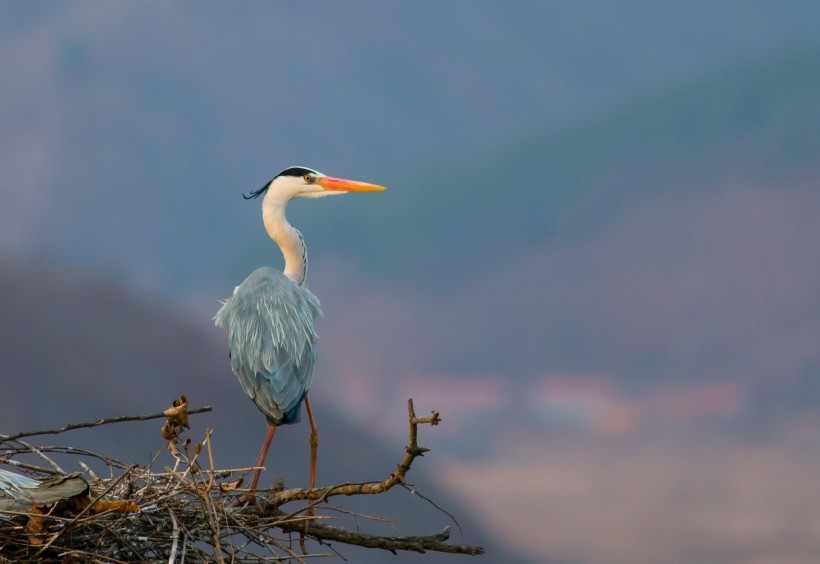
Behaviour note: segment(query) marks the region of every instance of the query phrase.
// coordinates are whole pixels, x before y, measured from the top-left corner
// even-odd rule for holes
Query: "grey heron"
[[[318,436],[308,393],[313,379],[314,367],[317,358],[314,320],[321,312],[319,301],[305,286],[308,264],[306,247],[302,235],[285,218],[286,205],[295,197],[314,198],[350,192],[369,192],[385,190],[383,186],[331,177],[305,167],[289,167],[278,174],[260,189],[243,196],[247,199],[262,197],[263,222],[268,234],[280,248],[285,260],[284,272],[268,267],[259,268],[244,280],[224,303],[215,316],[215,325],[227,328],[231,365],[244,390],[267,419],[267,435],[255,463],[257,468],[250,486],[252,492],[256,488],[269,446],[278,426],[299,422],[302,402],[306,407],[310,428],[310,487],[315,488]]]

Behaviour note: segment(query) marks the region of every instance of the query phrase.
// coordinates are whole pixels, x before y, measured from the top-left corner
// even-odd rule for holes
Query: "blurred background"
[[[444,425],[422,431],[420,442],[434,450],[413,467],[414,486],[456,515],[465,533],[454,540],[487,545],[487,562],[817,562],[820,556],[820,114],[820,7],[815,1],[567,2],[181,2],[111,3],[91,0],[66,3],[1,2],[0,14],[0,433],[11,433],[100,418],[161,412],[179,393],[215,411],[194,419],[193,439],[213,427],[218,465],[247,466],[265,435],[264,421],[230,373],[225,334],[211,325],[218,304],[256,267],[283,263],[261,225],[260,202],[241,199],[290,164],[388,186],[385,193],[293,202],[288,216],[304,235],[312,258],[308,284],[323,302],[319,363],[313,393],[321,434],[318,483],[383,479],[400,459],[406,439],[406,399],[413,396],[418,414],[440,410]],[[38,440],[37,444],[74,444],[144,464],[162,445],[157,425],[134,423]],[[307,482],[307,427],[299,424],[276,435],[263,482],[281,474],[294,487]],[[366,508],[396,518],[399,534],[434,533],[451,520],[406,490]],[[395,561],[461,561],[467,557],[403,555]],[[353,562],[386,558],[339,547]],[[375,533],[393,532],[385,523],[361,523]]]

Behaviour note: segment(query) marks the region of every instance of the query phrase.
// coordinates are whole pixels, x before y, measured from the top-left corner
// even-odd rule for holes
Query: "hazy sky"
[[[301,163],[331,173],[389,184],[434,164],[479,158],[554,126],[582,121],[636,96],[651,94],[732,66],[817,44],[820,13],[815,2],[692,2],[676,6],[645,1],[564,3],[423,2],[410,5],[384,2],[320,3],[245,2],[231,5],[203,2],[113,3],[92,0],[58,4],[0,3],[0,65],[4,78],[0,91],[0,180],[0,250],[5,253],[43,255],[85,268],[112,272],[153,293],[197,292],[207,285],[207,269],[222,268],[237,227],[258,223],[258,210],[237,201],[239,192],[255,189],[284,166]]]

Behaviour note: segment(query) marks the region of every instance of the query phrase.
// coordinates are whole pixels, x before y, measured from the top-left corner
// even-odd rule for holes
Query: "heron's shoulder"
[[[263,267],[254,271],[235,289],[234,295],[259,293],[277,296],[286,296],[294,299],[307,301],[318,308],[319,302],[315,295],[307,289],[301,286],[285,275],[281,271],[271,267]]]
[[[217,313],[215,321],[219,327],[228,322],[228,316],[253,314],[255,312],[275,315],[284,314],[296,310],[305,314],[309,317],[315,317],[321,314],[321,306],[319,300],[308,290],[300,286],[277,269],[269,267],[264,267],[256,270],[239,285]]]
[[[269,285],[288,287],[289,286],[297,286],[294,281],[289,278],[281,271],[272,267],[261,267],[252,272],[237,288],[238,291],[241,288],[250,289],[262,286]]]

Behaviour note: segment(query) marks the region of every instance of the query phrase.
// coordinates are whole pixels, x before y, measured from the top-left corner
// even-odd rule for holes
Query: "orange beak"
[[[359,192],[372,192],[385,190],[386,188],[382,186],[356,181],[324,176],[317,179],[315,182],[325,190],[332,191]]]

